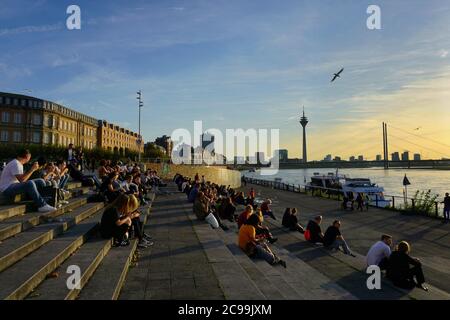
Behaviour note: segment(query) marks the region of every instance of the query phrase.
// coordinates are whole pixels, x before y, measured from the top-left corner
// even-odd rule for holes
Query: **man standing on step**
[[[446,192],[445,197],[443,202],[440,202],[444,204],[444,209],[443,211],[444,215],[444,219],[442,223],[448,223],[450,220],[450,196],[448,192],[447,194]]]
[[[22,150],[17,154],[17,158],[8,163],[1,174],[0,181],[0,192],[3,192],[5,196],[13,198],[16,195],[26,193],[34,202],[37,206],[39,212],[51,212],[57,209],[47,204],[40,194],[38,188],[45,187],[45,181],[42,179],[29,180],[32,174],[40,168],[38,162],[33,163],[32,167],[28,172],[24,173],[23,169],[23,165],[29,162],[31,158],[31,153],[27,150]]]

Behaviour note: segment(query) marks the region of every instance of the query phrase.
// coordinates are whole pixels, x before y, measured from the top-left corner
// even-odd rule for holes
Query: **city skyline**
[[[5,10],[0,13],[0,38],[2,49],[0,56],[0,91],[24,94],[56,102],[100,119],[107,113],[109,121],[137,131],[138,110],[135,92],[142,89],[145,104],[142,116],[142,132],[145,141],[150,141],[177,128],[192,128],[193,120],[203,120],[206,128],[280,128],[280,149],[288,149],[290,158],[301,158],[301,127],[298,123],[300,107],[304,105],[309,122],[307,129],[308,160],[321,160],[326,153],[338,155],[343,159],[362,154],[371,159],[382,152],[382,121],[388,122],[390,150],[422,154],[422,158],[450,158],[450,132],[447,128],[450,74],[449,58],[450,42],[447,36],[449,30],[450,5],[441,1],[377,2],[382,11],[382,30],[367,30],[366,25],[368,1],[341,5],[338,9],[329,1],[314,3],[289,1],[279,4],[264,1],[255,3],[217,1],[213,3],[170,1],[164,3],[136,1],[123,5],[78,1],[82,14],[82,30],[69,31],[65,27],[65,10],[70,3],[63,1],[57,4],[46,1],[5,1]],[[330,84],[330,76],[342,67],[346,69],[339,80]]]

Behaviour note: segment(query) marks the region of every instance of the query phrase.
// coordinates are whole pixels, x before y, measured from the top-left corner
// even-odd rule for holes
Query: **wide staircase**
[[[434,287],[428,293],[418,289],[407,291],[394,287],[383,278],[381,290],[368,290],[367,285],[368,274],[365,269],[364,259],[359,253],[355,259],[340,252],[333,252],[306,242],[300,233],[287,230],[280,225],[281,215],[276,221],[269,218],[265,222],[279,239],[277,243],[270,246],[276,254],[287,262],[286,270],[281,265],[271,266],[264,261],[251,259],[242,252],[237,245],[237,226],[233,223],[224,221],[230,230],[213,229],[205,222],[198,221],[192,212],[192,204],[187,203],[185,195],[179,192],[173,184],[168,186],[169,195],[159,196],[155,201],[151,219],[147,225],[147,231],[155,238],[155,246],[142,252],[137,266],[132,269],[119,299],[226,299],[277,300],[293,299],[298,300],[325,300],[386,299],[394,300],[403,299],[409,300],[422,299],[450,299],[449,294]],[[242,211],[243,207],[238,207],[238,212]],[[281,212],[279,207],[275,212]]]
[[[170,184],[151,197],[151,204],[140,211],[147,213],[141,216],[146,230],[153,238],[154,246],[138,251],[136,239],[127,247],[111,248],[111,241],[100,238],[97,231],[104,208],[104,203],[87,203],[89,189],[71,181],[69,204],[52,213],[39,213],[34,211],[31,203],[22,197],[16,197],[13,204],[0,203],[0,299],[49,299],[53,300],[72,299],[88,300],[135,299],[202,299],[299,300],[410,299],[450,299],[449,294],[433,287],[429,294],[418,290],[406,291],[396,288],[383,279],[381,290],[368,290],[366,286],[367,276],[362,255],[355,258],[344,255],[340,252],[334,253],[306,242],[301,234],[284,229],[280,224],[281,216],[276,221],[268,218],[265,222],[279,239],[277,243],[271,246],[276,254],[287,262],[287,269],[279,265],[272,266],[261,260],[250,259],[237,246],[237,226],[233,223],[225,221],[230,230],[213,229],[205,222],[198,221],[192,213],[192,204],[187,203],[185,195],[179,192],[174,184]],[[73,287],[73,275],[74,265],[80,272],[79,286]]]
[[[105,206],[104,203],[88,203],[89,188],[81,186],[81,183],[69,182],[68,187],[69,191],[68,204],[51,213],[39,213],[23,194],[11,199],[0,198],[0,299],[49,299],[53,300],[90,299],[117,299],[126,277],[126,275],[136,253],[137,241],[133,240],[129,246],[125,247],[112,248],[112,241],[103,239],[98,234],[99,223]],[[141,208],[141,219],[146,222],[151,205]],[[79,270],[79,281],[77,284],[74,277]]]

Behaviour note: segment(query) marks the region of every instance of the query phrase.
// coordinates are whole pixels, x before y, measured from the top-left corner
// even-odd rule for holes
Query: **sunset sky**
[[[289,149],[289,157],[299,157],[301,149],[301,128],[298,122],[303,105],[310,122],[307,127],[309,160],[321,160],[327,153],[345,158],[362,154],[371,159],[382,152],[382,121],[389,124],[390,151],[421,153],[424,158],[450,158],[450,2],[441,0],[354,1],[255,1],[234,0],[196,1],[49,1],[2,0],[0,14],[0,91],[21,93],[57,102],[87,114],[136,130],[138,113],[135,91],[142,90],[145,106],[143,110],[143,134],[146,141],[180,128],[193,129],[193,120],[202,120],[204,128],[280,128],[281,147]],[[66,9],[72,3],[81,7],[82,29],[71,31],[66,29]],[[368,30],[366,26],[367,8],[372,3],[381,7],[382,30]],[[343,67],[342,78],[330,83],[332,74]]]

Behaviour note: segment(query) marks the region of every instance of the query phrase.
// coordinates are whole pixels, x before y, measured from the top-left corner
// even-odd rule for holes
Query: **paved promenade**
[[[154,246],[140,251],[139,258],[136,266],[130,269],[126,282],[119,299],[158,299],[225,299],[216,278],[193,228],[187,215],[193,212],[186,207],[186,197],[172,188],[173,194],[158,196],[153,204],[153,209],[145,231],[152,236],[155,242]]]
[[[340,207],[342,202],[264,187],[249,184],[241,190],[246,192],[253,186],[257,192],[257,197],[263,198],[270,197],[273,201],[273,210],[280,221],[285,207],[296,207],[299,211],[299,221],[304,225],[315,216],[319,214],[323,215],[322,228],[324,232],[334,219],[342,220],[342,232],[352,250],[364,256],[372,244],[379,239],[382,233],[392,234],[395,242],[407,240],[412,245],[412,255],[420,258],[424,266],[425,275],[428,283],[448,293],[450,292],[450,224],[444,225],[440,220],[419,216],[413,216],[403,215],[397,212],[373,208],[363,212],[355,211],[343,211]],[[275,232],[280,238],[279,244],[324,273],[339,282],[346,288],[352,289],[349,279],[354,279],[351,270],[346,271],[329,256],[317,257],[321,253],[317,250],[312,250],[310,246],[289,234],[282,232],[273,225]]]
[[[248,259],[237,247],[237,226],[227,221],[230,230],[226,232],[220,229],[214,230],[207,224],[196,220],[192,213],[192,205],[187,203],[185,195],[178,192],[173,185],[169,185],[168,194],[157,196],[152,207],[152,212],[145,229],[153,238],[155,246],[144,250],[140,250],[136,265],[130,268],[119,299],[252,299],[256,300],[277,299],[394,299],[449,299],[449,253],[448,248],[449,226],[444,226],[438,221],[421,217],[403,216],[394,212],[372,209],[368,212],[341,212],[339,202],[255,186],[259,197],[271,196],[277,220],[266,218],[266,223],[280,240],[273,246],[275,252],[288,262],[288,269],[269,266],[266,262]],[[421,258],[425,266],[425,272],[432,289],[429,293],[416,289],[408,292],[395,288],[384,280],[382,290],[368,290],[366,286],[367,275],[361,262],[369,246],[378,239],[383,232],[392,234],[396,240],[404,239],[412,242],[413,254]],[[324,228],[335,219],[343,220],[343,233],[354,251],[360,254],[357,258],[348,257],[339,252],[333,253],[305,242],[301,234],[287,231],[280,226],[283,210],[288,206],[300,209],[300,220],[303,224],[318,213],[324,216]],[[242,190],[250,189],[250,184]],[[238,207],[239,213],[244,207]]]

